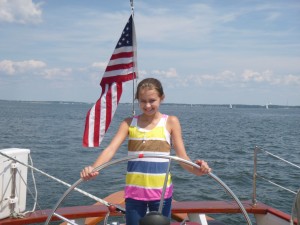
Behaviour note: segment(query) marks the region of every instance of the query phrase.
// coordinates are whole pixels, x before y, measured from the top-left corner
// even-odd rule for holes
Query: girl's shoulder
[[[166,116],[168,117],[168,122],[174,122],[172,123],[176,122],[179,122],[179,120],[177,116],[171,115]]]
[[[173,115],[169,115],[167,121],[167,127],[169,131],[170,129],[170,131],[174,128],[176,128],[181,125],[180,124],[178,117]]]
[[[127,123],[128,125],[128,127],[131,123],[134,117],[128,117],[124,119],[123,122]]]
[[[137,118],[137,116],[130,116],[132,117],[128,117],[123,120],[126,121],[132,121],[134,119],[132,118]]]

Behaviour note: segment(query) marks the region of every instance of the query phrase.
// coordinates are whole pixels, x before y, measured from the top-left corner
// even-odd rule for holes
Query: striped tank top
[[[129,160],[127,168],[125,192],[125,198],[132,198],[132,199],[148,201],[160,199],[168,166],[168,159],[158,158],[136,158],[138,159]],[[166,128],[167,115],[162,115],[162,117],[156,126],[150,130],[143,129],[138,126],[138,116],[133,117],[129,130],[128,147],[128,155],[136,155],[145,153],[170,155],[171,146],[170,141],[170,134]],[[169,198],[172,196],[173,186],[171,179],[171,175],[169,174],[167,186],[165,194],[165,198]]]

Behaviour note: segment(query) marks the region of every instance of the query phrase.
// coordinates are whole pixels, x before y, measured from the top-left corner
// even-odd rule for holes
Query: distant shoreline
[[[249,104],[203,104],[199,103],[195,104],[181,103],[167,103],[165,102],[162,104],[167,105],[179,105],[191,107],[219,107],[226,108],[230,109],[241,108],[266,108],[266,105],[259,105],[255,104],[253,105]],[[84,102],[66,101],[39,101],[19,100],[6,100],[0,99],[0,102],[16,102],[27,103],[46,104],[84,104],[91,105],[95,103]],[[289,108],[300,108],[300,105],[278,105],[268,104],[268,109],[280,108],[284,109],[284,108],[288,109]],[[129,104],[131,105],[133,103],[118,103],[125,105]],[[231,108],[230,105],[233,107]]]

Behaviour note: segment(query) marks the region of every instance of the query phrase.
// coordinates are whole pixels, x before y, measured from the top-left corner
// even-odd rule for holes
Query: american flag
[[[131,15],[124,29],[106,68],[105,72],[100,83],[102,90],[100,97],[98,100],[88,112],[86,118],[85,128],[83,138],[83,147],[98,147],[100,144],[110,124],[116,110],[121,97],[123,82],[135,79],[137,76],[136,51],[136,40],[133,16]]]

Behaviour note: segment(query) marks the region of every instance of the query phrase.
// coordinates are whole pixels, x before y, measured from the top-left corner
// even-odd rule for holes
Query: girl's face
[[[159,96],[159,93],[154,89],[144,88],[139,91],[138,102],[139,100],[139,106],[142,112],[146,115],[153,115],[157,112],[158,112],[160,104],[164,97]]]

